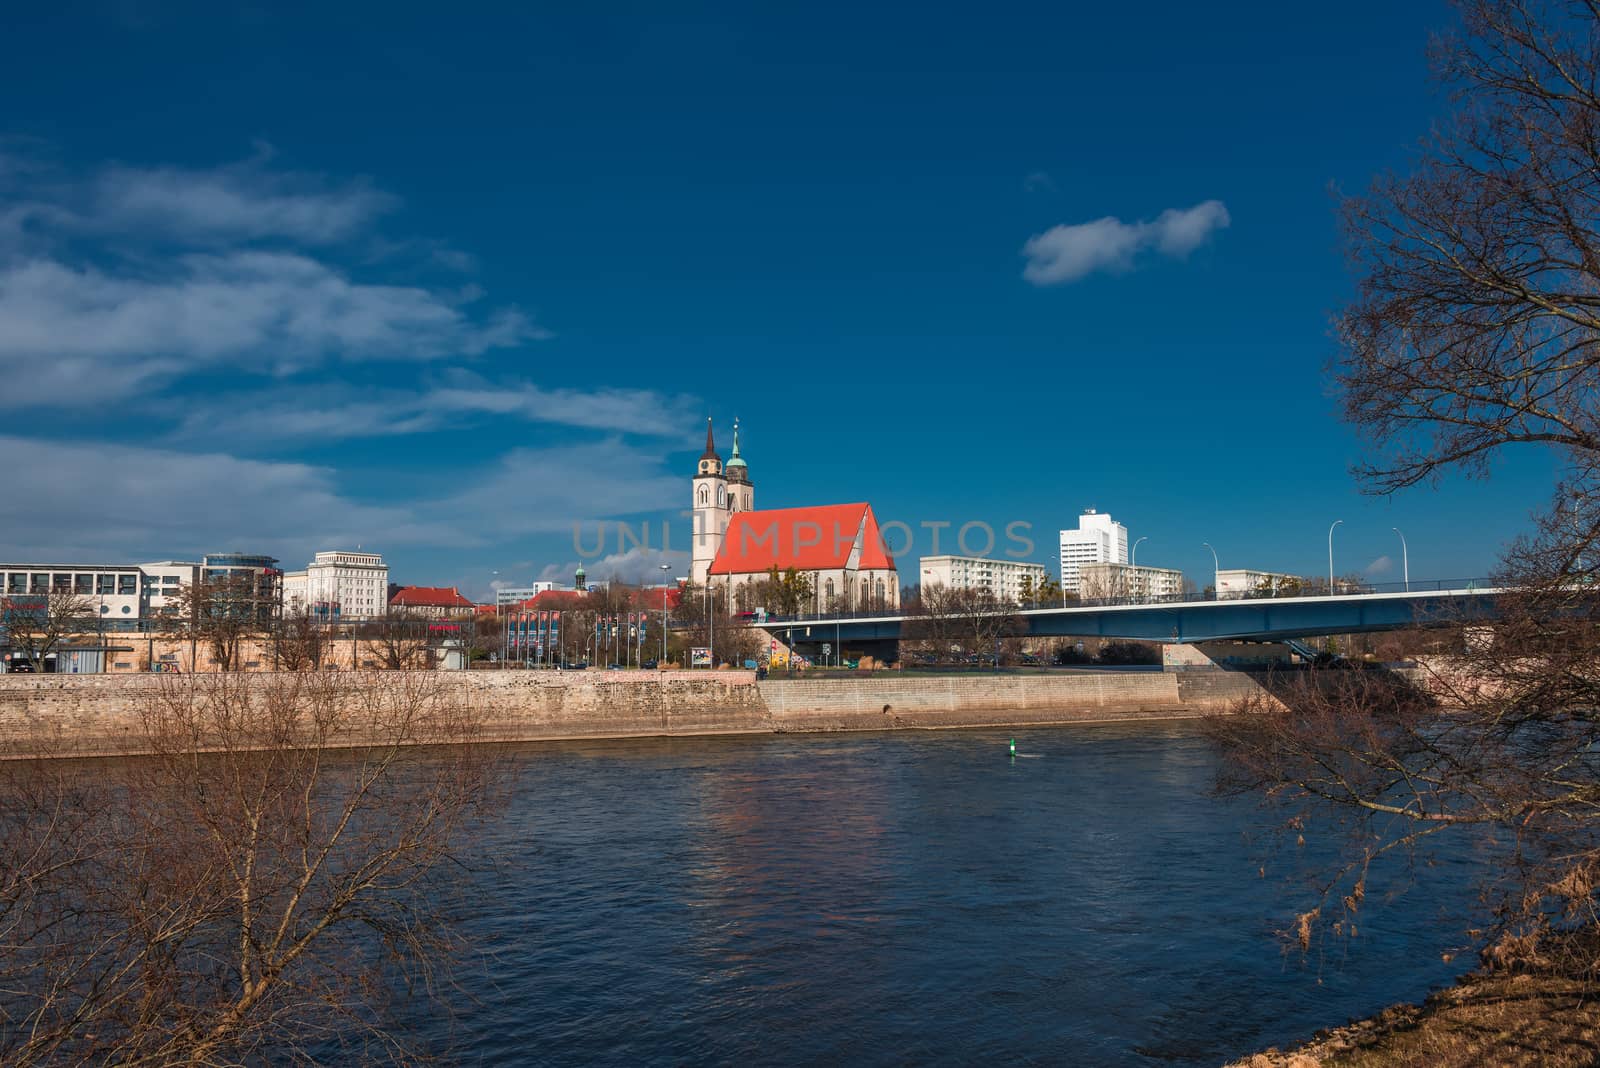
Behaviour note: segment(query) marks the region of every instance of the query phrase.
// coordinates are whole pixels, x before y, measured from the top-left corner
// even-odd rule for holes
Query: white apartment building
[[[924,588],[939,585],[955,589],[970,588],[990,590],[999,600],[1008,604],[1021,603],[1025,581],[1036,591],[1047,580],[1048,572],[1044,565],[1021,561],[942,555],[922,558],[920,562],[920,582]]]
[[[1274,593],[1281,587],[1287,585],[1297,589],[1301,581],[1297,576],[1252,569],[1228,569],[1216,571],[1216,594],[1219,599],[1248,597],[1260,590],[1268,590]]]
[[[1109,562],[1081,564],[1079,577],[1080,585],[1079,596],[1085,600],[1108,599],[1125,599],[1137,601],[1175,599],[1184,593],[1184,576],[1180,570]]]
[[[508,588],[496,590],[496,606],[501,607],[517,604],[535,597],[541,593],[555,591],[568,591],[572,588],[558,582],[541,580],[524,587]]]
[[[285,573],[283,583],[284,612],[289,615],[307,615],[326,620],[365,620],[383,616],[388,606],[388,568],[380,554],[334,550],[318,552],[305,570]]]
[[[1060,530],[1060,561],[1061,585],[1065,591],[1081,594],[1081,569],[1085,564],[1104,563],[1127,564],[1129,556],[1127,529],[1121,524],[1115,522],[1109,514],[1099,513],[1093,508],[1084,511],[1080,517],[1077,530]]]

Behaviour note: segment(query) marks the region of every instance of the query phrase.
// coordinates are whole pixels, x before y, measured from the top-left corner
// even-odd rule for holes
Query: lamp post
[[[1404,592],[1409,592],[1409,578],[1408,551],[1405,536],[1396,528],[1391,529],[1399,536],[1402,543],[1403,571]]]
[[[1144,598],[1142,593],[1137,592],[1140,586],[1137,574],[1137,549],[1140,542],[1147,540],[1148,536],[1142,536],[1134,542],[1131,552],[1130,569],[1134,572],[1129,577],[1133,588],[1131,592],[1135,600],[1143,602]]]
[[[662,563],[659,568],[663,571],[663,602],[662,621],[661,654],[658,666],[665,665],[667,661],[668,598],[668,584],[667,580],[670,564]]]
[[[1330,597],[1334,592],[1333,536],[1334,528],[1341,524],[1343,520],[1336,520],[1330,526],[1328,534],[1329,585],[1329,591]]]
[[[1220,564],[1215,549],[1207,543],[1202,543],[1204,547],[1211,551],[1214,561],[1213,599],[1220,599]]]

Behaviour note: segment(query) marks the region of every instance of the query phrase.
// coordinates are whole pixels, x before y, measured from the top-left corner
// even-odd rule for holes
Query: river
[[[468,858],[471,908],[462,925],[474,948],[458,966],[453,1024],[418,1021],[424,1036],[468,1064],[959,1064],[1209,1065],[1422,995],[1461,970],[1441,957],[1458,940],[1473,894],[1464,854],[1421,869],[1403,896],[1370,895],[1356,937],[1304,957],[1275,936],[1310,899],[1303,876],[1332,851],[1333,829],[1311,825],[1305,846],[1272,843],[1277,817],[1250,802],[1209,797],[1215,758],[1194,724],[1035,729],[1015,734],[1020,757],[1008,756],[1006,732],[966,731],[643,740],[518,746],[513,751],[520,772],[510,810]]]

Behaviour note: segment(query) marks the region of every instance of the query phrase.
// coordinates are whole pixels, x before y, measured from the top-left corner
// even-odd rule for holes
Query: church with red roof
[[[858,611],[899,606],[899,577],[870,504],[866,502],[757,511],[753,507],[753,486],[746,461],[741,457],[738,424],[734,425],[732,454],[725,466],[715,446],[711,423],[708,418],[706,448],[699,459],[692,492],[693,526],[690,581],[726,592],[729,605],[745,610],[766,607],[752,602],[751,585],[768,576],[772,568],[793,569],[810,579],[813,591],[812,611]]]

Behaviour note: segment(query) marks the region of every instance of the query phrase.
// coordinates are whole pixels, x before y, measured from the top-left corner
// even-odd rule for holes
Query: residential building
[[[558,582],[541,580],[530,583],[527,587],[504,588],[496,590],[496,606],[502,606],[517,604],[526,601],[546,592],[570,590],[572,588]]]
[[[1101,513],[1092,508],[1084,511],[1080,517],[1077,530],[1060,530],[1060,562],[1061,584],[1066,592],[1081,593],[1081,569],[1085,564],[1104,563],[1128,564],[1129,560],[1127,530],[1122,524],[1115,522],[1109,514]]]
[[[1181,570],[1106,562],[1081,564],[1078,595],[1085,600],[1123,599],[1136,601],[1176,599],[1184,593],[1184,577]]]
[[[297,616],[303,614],[327,621],[372,619],[384,615],[388,602],[388,568],[380,554],[334,550],[318,552],[304,571],[285,573],[283,597],[286,613]]]
[[[1252,569],[1229,569],[1215,571],[1216,596],[1220,599],[1249,597],[1259,592],[1275,595],[1283,588],[1298,590],[1303,582],[1298,576]]]
[[[925,588],[937,585],[955,589],[983,589],[993,593],[997,599],[1006,604],[1021,604],[1025,591],[1038,591],[1048,579],[1048,572],[1044,565],[1022,561],[948,555],[922,557],[920,561],[920,583]]]
[[[392,593],[388,603],[391,608],[405,610],[414,614],[437,618],[445,618],[474,615],[477,607],[474,602],[466,598],[455,588],[400,586]]]

